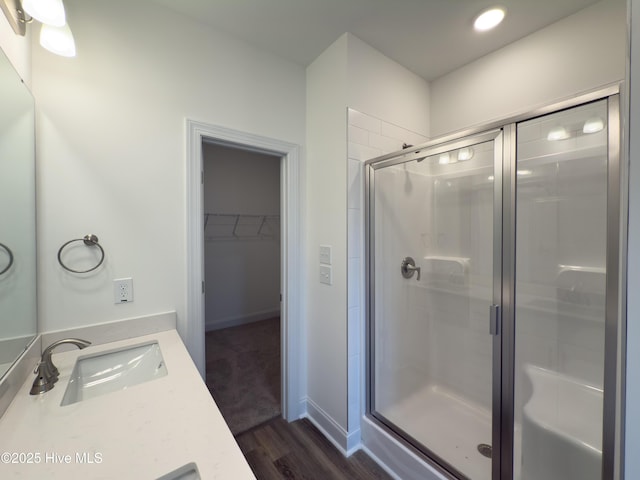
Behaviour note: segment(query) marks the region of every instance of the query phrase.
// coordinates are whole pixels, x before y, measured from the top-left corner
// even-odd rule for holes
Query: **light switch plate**
[[[332,264],[332,255],[331,246],[327,245],[320,245],[319,250],[319,260],[321,264],[330,265]]]
[[[320,265],[320,283],[322,283],[328,285],[332,285],[332,266]]]

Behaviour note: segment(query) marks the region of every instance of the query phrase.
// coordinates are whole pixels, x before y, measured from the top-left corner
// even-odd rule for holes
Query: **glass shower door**
[[[502,137],[499,131],[484,135],[374,164],[369,173],[369,252],[370,412],[377,419],[457,477],[479,480],[491,479],[492,468],[492,379],[494,338],[490,331],[489,309],[498,302],[500,260],[494,250],[495,229],[500,233],[500,182]]]
[[[515,312],[515,385],[514,478],[525,480],[601,480],[602,476],[603,397],[605,358],[605,303],[607,279],[608,167],[608,101],[602,100],[517,124],[517,200]]]

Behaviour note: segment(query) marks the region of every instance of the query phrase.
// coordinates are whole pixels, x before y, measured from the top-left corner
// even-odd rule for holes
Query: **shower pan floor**
[[[491,480],[491,459],[484,456],[477,450],[480,444],[491,444],[491,415],[490,411],[458,395],[443,387],[435,385],[428,385],[407,398],[380,412],[389,420],[399,427],[405,428],[406,432],[466,476],[475,480]]]

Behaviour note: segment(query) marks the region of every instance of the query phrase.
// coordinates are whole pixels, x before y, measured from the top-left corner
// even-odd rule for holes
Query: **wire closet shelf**
[[[204,231],[205,241],[209,242],[224,241],[259,241],[278,240],[280,233],[280,215],[272,215],[266,214],[262,215],[246,214],[212,213],[204,213]]]

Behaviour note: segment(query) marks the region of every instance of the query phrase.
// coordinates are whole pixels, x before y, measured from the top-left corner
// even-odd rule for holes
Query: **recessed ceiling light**
[[[477,16],[474,22],[474,29],[481,32],[490,30],[494,28],[501,23],[505,16],[506,12],[504,8],[500,7],[493,7],[484,11]]]
[[[447,153],[440,155],[438,164],[439,163],[441,165],[446,165],[450,163],[450,155]]]

